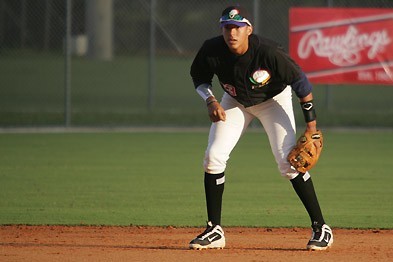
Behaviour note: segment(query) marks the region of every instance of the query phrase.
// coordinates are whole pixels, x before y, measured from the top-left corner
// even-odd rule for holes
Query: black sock
[[[312,180],[308,173],[304,174],[305,173],[299,173],[299,175],[290,181],[292,182],[292,185],[307,211],[310,217],[312,225],[315,225],[315,223],[322,226],[325,223],[313,185]]]
[[[208,218],[214,225],[221,225],[221,217],[222,199],[224,188],[225,177],[224,173],[217,174],[213,174],[205,173],[204,184],[205,188],[206,204],[207,208]]]

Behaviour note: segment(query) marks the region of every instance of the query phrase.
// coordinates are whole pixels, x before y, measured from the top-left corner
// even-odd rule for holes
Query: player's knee
[[[204,168],[205,172],[213,174],[216,174],[221,173],[225,171],[227,158],[221,154],[218,153],[212,150],[210,150],[206,152],[204,160]]]
[[[225,171],[226,165],[220,162],[214,161],[209,161],[205,160],[204,163],[204,171],[211,174],[217,174],[221,173]]]

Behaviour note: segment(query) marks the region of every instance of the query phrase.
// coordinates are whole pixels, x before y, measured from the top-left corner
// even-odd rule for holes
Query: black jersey
[[[300,68],[278,44],[268,39],[253,34],[249,36],[249,47],[246,53],[240,56],[231,53],[222,35],[205,41],[195,58],[191,67],[191,75],[195,88],[202,84],[207,83],[211,84],[214,75],[217,75],[219,81],[224,91],[230,95],[243,105],[247,107],[261,103],[273,97],[283,91],[287,85],[291,85],[298,97],[303,97],[307,95],[311,92],[311,85]]]

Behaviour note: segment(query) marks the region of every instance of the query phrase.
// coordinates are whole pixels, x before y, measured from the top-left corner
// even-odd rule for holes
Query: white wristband
[[[211,89],[211,85],[209,84],[200,84],[196,89],[197,93],[201,96],[204,101],[211,96],[214,96]]]

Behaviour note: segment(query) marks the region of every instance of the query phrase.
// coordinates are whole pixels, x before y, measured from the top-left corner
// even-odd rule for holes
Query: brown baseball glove
[[[317,130],[316,132],[311,132],[307,131],[301,136],[299,138],[295,147],[291,151],[288,156],[287,159],[294,168],[299,172],[305,173],[313,167],[317,163],[323,147],[323,136],[321,131]]]

